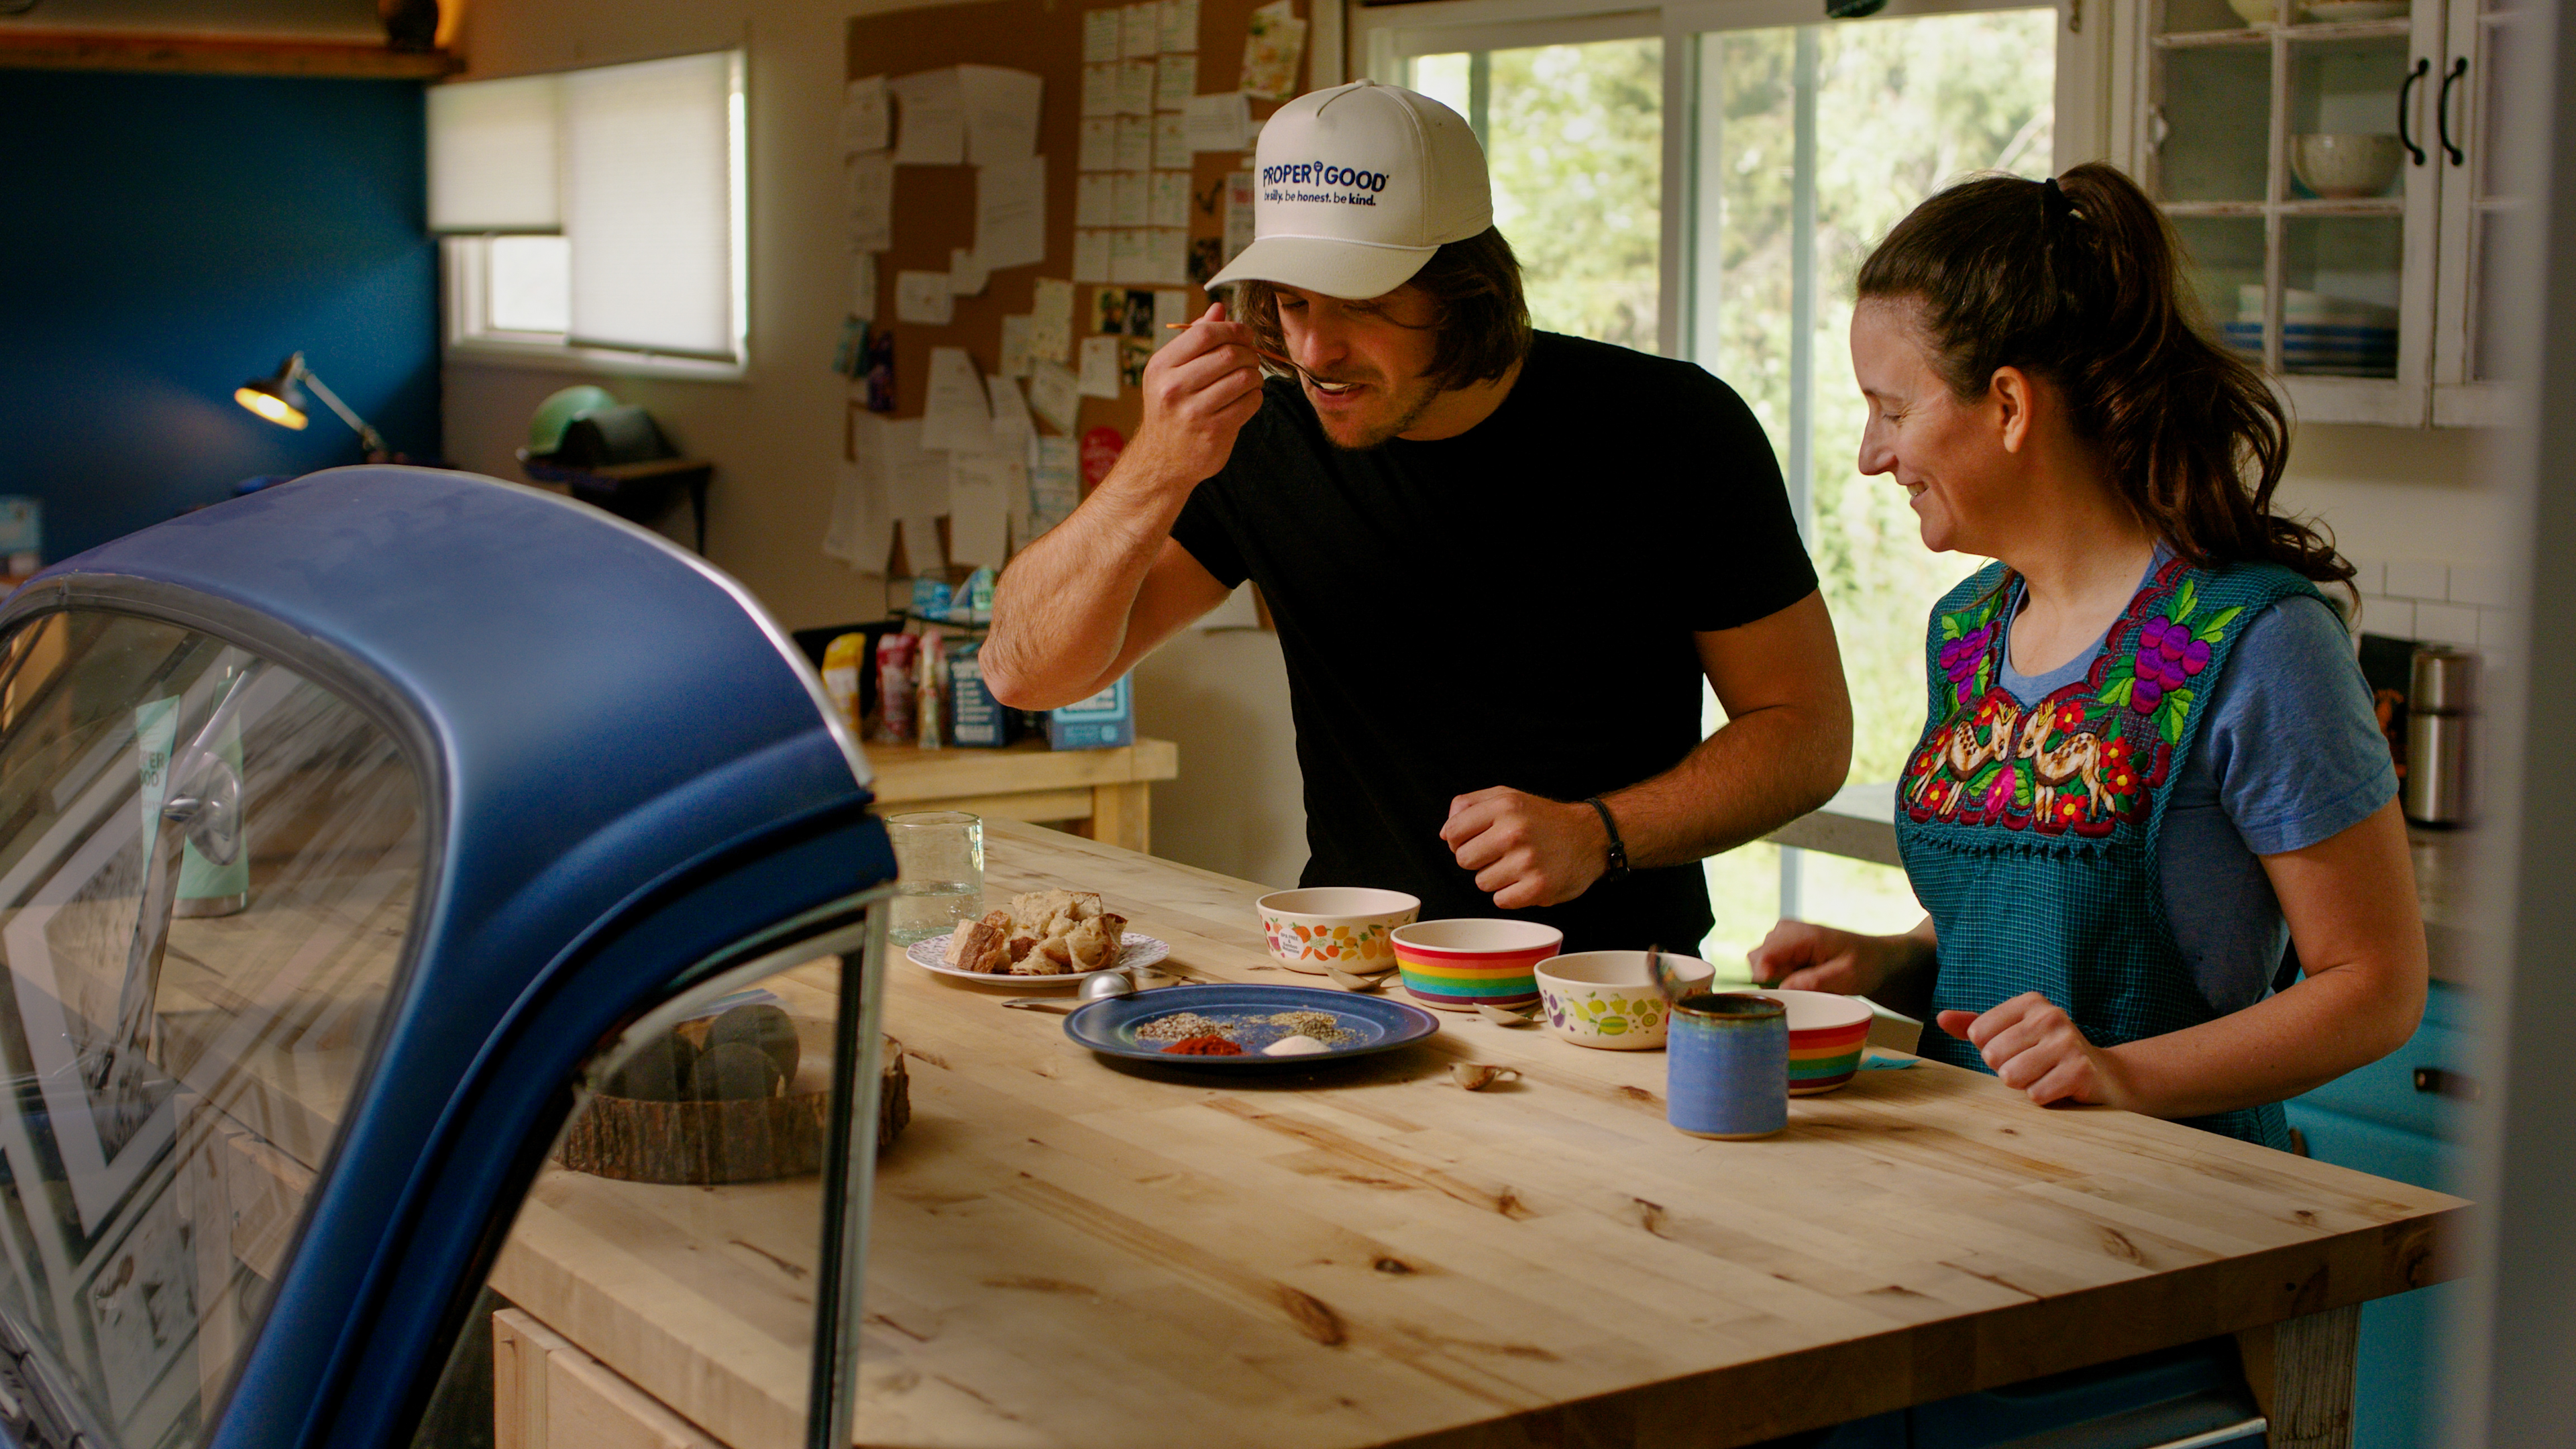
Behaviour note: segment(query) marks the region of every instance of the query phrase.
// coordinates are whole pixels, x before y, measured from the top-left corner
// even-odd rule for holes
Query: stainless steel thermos
[[[2478,657],[2469,651],[2426,645],[2414,653],[2407,725],[2407,771],[2403,789],[2403,810],[2408,819],[2424,825],[2456,826],[2470,824],[2475,803],[2470,735],[2475,722]]]

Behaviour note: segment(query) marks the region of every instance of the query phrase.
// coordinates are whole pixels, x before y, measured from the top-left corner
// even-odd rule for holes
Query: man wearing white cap
[[[1267,121],[1257,146],[1256,241],[1208,285],[1243,284],[1234,318],[1220,305],[1158,353],[1145,371],[1145,420],[1116,466],[1069,519],[1023,552],[1004,575],[982,667],[997,697],[1024,708],[1056,706],[1094,694],[1248,578],[1258,583],[1277,625],[1291,685],[1311,849],[1304,884],[1379,886],[1420,895],[1423,918],[1511,913],[1561,926],[1569,949],[1696,945],[1712,920],[1698,862],[1817,806],[1843,781],[1852,727],[1837,648],[1767,440],[1737,395],[1696,366],[1529,328],[1516,261],[1494,226],[1484,156],[1466,122],[1427,96],[1366,81],[1298,97]],[[1701,678],[1712,683],[1729,722],[1700,737]],[[1261,355],[1293,360],[1297,376],[1261,380]]]

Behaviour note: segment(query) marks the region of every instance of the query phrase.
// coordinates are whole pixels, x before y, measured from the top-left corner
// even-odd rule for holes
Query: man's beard
[[[1440,389],[1428,386],[1410,406],[1391,422],[1367,429],[1357,438],[1347,441],[1335,434],[1329,426],[1323,429],[1328,441],[1338,450],[1352,452],[1373,450],[1409,431],[1439,396]]]

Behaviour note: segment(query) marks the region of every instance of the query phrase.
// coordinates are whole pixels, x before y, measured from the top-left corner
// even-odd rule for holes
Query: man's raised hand
[[[1148,363],[1143,376],[1144,417],[1121,462],[1164,481],[1194,485],[1219,471],[1226,463],[1239,430],[1260,408],[1263,383],[1250,327],[1228,319],[1225,307],[1219,303],[1157,352]]]

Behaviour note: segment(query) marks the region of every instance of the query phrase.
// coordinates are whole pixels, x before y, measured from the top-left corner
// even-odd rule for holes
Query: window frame
[[[579,373],[739,382],[747,378],[751,365],[747,116],[751,66],[747,47],[732,46],[632,57],[549,73],[554,75],[698,55],[729,55],[732,81],[726,116],[727,129],[730,274],[727,285],[732,316],[733,356],[729,359],[654,350],[572,343],[566,334],[503,330],[489,325],[490,244],[500,236],[563,235],[563,231],[491,231],[440,235],[442,361]]]
[[[1718,31],[1780,28],[1825,23],[1820,0],[1691,0],[1643,8],[1630,0],[1422,0],[1418,3],[1350,7],[1349,32],[1358,76],[1403,85],[1414,56],[1658,36],[1662,39],[1663,94],[1686,102],[1662,106],[1663,177],[1657,308],[1659,354],[1688,358],[1688,320],[1692,314],[1689,261],[1699,200],[1695,171],[1697,50],[1692,37]],[[1889,18],[2046,8],[2059,12],[2053,168],[2109,155],[2112,98],[2108,89],[2114,0],[2032,0],[1998,4],[1991,0],[1890,0],[1880,15]]]

